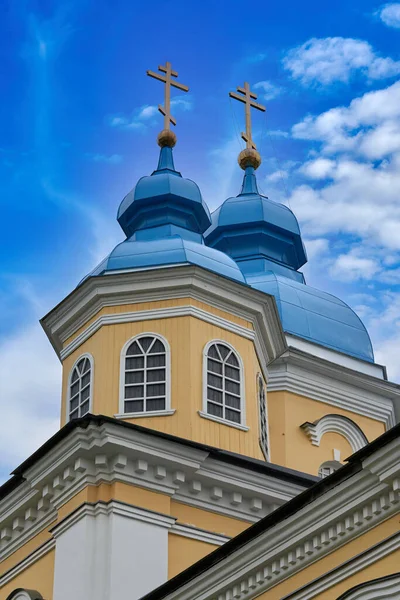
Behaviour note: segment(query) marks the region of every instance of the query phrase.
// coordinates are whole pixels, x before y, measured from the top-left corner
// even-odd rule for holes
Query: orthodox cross
[[[251,107],[252,107],[264,112],[266,110],[265,106],[255,102],[257,95],[250,90],[249,82],[244,82],[244,88],[238,87],[236,91],[240,93],[230,92],[229,96],[242,102],[245,104],[246,132],[241,134],[242,139],[246,142],[246,147],[256,150],[256,146],[252,139],[251,116]]]
[[[164,106],[159,105],[158,109],[164,117],[164,130],[170,130],[170,123],[176,126],[176,121],[174,117],[172,117],[170,104],[171,104],[170,96],[171,86],[173,86],[185,92],[189,92],[189,87],[182,84],[172,79],[172,77],[178,77],[178,73],[172,70],[171,63],[167,61],[165,65],[158,66],[158,70],[166,74],[164,76],[149,70],[148,69],[146,74],[165,83],[165,95]]]

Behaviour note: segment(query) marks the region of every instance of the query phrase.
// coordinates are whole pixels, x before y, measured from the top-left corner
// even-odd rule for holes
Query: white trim
[[[71,381],[72,375],[77,364],[84,358],[88,358],[90,365],[90,373],[89,406],[89,413],[93,412],[93,399],[94,377],[94,359],[91,353],[85,352],[77,358],[69,372],[67,386],[66,420],[66,423],[70,421],[70,403]]]
[[[163,412],[163,413],[171,411],[171,355],[170,346],[167,339],[159,333],[151,332],[144,332],[134,336],[127,340],[121,350],[120,357],[120,374],[119,397],[119,415],[128,414],[135,414],[133,413],[124,413],[125,403],[125,399],[124,395],[125,387],[125,362],[126,352],[129,347],[134,341],[143,337],[153,337],[160,341],[165,346],[165,408],[161,411],[148,411],[150,412],[140,411],[139,415],[147,414],[147,416],[155,416],[155,412]]]
[[[0,588],[6,584],[25,570],[49,552],[55,547],[55,539],[53,538],[43,544],[18,563],[13,567],[4,573],[0,578]]]
[[[281,600],[312,600],[312,598],[319,597],[323,592],[363,570],[400,548],[400,533],[398,533],[364,552],[360,555],[347,561],[332,571],[334,572],[328,572],[312,582],[303,586],[297,591],[291,592]]]
[[[183,305],[185,306],[170,307],[133,311],[115,314],[102,315],[96,319],[87,327],[73,340],[60,351],[60,357],[63,360],[73,352],[103,326],[116,324],[181,317],[191,316],[246,338],[253,340],[255,336],[254,330],[237,324],[231,321],[192,305]]]
[[[396,574],[396,577],[387,576],[387,579],[382,577],[374,581],[369,581],[358,585],[356,590],[351,593],[351,587],[345,595],[345,600],[382,600],[384,597],[384,600],[397,600],[400,596],[400,574]],[[343,595],[341,595],[338,600],[342,599]]]
[[[313,446],[319,446],[323,435],[327,433],[336,433],[344,437],[349,443],[352,449],[353,453],[359,450],[368,444],[368,440],[358,425],[350,419],[341,415],[333,414],[328,414],[313,423],[307,422],[304,423],[300,426],[306,434]]]
[[[20,591],[15,591],[10,594],[7,598],[7,600],[43,600],[43,599],[42,595],[38,592],[30,590],[29,591],[23,590],[18,590]]]
[[[189,525],[179,523],[175,523],[170,530],[169,534],[174,534],[204,542],[215,545],[220,546],[232,539],[226,535],[218,534]]]
[[[202,388],[203,400],[203,410],[199,412],[200,416],[212,417],[212,420],[223,423],[235,426],[241,426],[240,429],[244,428],[248,430],[246,426],[246,413],[245,390],[245,378],[243,361],[239,353],[232,344],[222,339],[213,339],[206,344],[203,349],[203,384]],[[232,421],[209,414],[207,410],[207,401],[208,369],[207,362],[209,348],[215,344],[220,344],[230,349],[237,359],[239,364],[239,371],[240,379],[239,383],[240,391],[240,423],[236,423]],[[222,406],[225,407],[225,402],[223,398]],[[224,374],[222,374],[222,378],[224,379]]]
[[[114,414],[114,418],[120,419],[122,420],[127,419],[131,419],[145,417],[172,416],[176,411],[176,409],[169,410],[163,410],[143,412],[123,413]]]
[[[203,411],[198,411],[199,416],[203,418],[208,419],[217,423],[238,429],[244,431],[249,431],[249,427],[241,424],[226,420],[217,416],[210,414],[207,413]]]
[[[258,415],[258,420],[259,424],[258,428],[259,432],[259,444],[265,459],[269,463],[271,459],[270,445],[269,422],[268,414],[267,397],[267,386],[261,373],[258,373],[256,377],[257,377],[257,393]],[[260,393],[262,384],[264,392],[265,407],[264,405],[266,422],[267,434],[267,448],[263,448],[261,441],[261,403]],[[267,456],[264,455],[267,454]]]

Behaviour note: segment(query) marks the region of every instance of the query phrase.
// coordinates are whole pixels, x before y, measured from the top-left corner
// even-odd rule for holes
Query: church
[[[176,141],[171,105],[172,88],[187,91],[169,62],[146,74],[163,83],[164,105],[159,107],[165,125],[158,136],[159,156],[148,156],[149,171],[123,199],[116,216],[126,238],[54,308],[40,322],[63,367],[60,430],[13,471],[9,480],[0,487],[0,600],[331,600],[400,599],[400,386],[388,381],[385,367],[376,363],[367,329],[352,309],[338,298],[307,285],[300,268],[308,261],[297,218],[289,208],[259,193],[256,171],[262,161],[252,137],[252,110],[265,111],[247,82],[229,95],[244,105],[244,148],[238,157],[244,183],[211,214],[196,183],[180,172],[172,154]]]

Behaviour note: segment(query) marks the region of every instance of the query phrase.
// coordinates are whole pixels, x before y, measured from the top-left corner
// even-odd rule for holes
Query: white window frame
[[[175,413],[175,409],[171,409],[171,353],[169,344],[166,338],[159,333],[151,332],[143,332],[132,337],[125,343],[121,351],[120,358],[120,373],[119,406],[119,413],[114,415],[115,418],[126,419],[131,418],[146,417],[167,416]],[[165,371],[166,375],[165,388],[165,409],[154,411],[145,411],[128,413],[124,412],[125,404],[125,363],[126,353],[131,344],[142,337],[152,337],[157,339],[162,342],[165,348]]]
[[[257,397],[258,411],[259,433],[259,443],[265,459],[268,462],[270,462],[270,446],[269,423],[267,403],[267,386],[264,378],[261,373],[258,373],[257,378]],[[260,390],[262,385],[264,389],[265,401],[265,413],[267,433],[267,449],[263,448],[261,440],[261,410],[260,405],[261,399]]]
[[[338,461],[334,460],[330,460],[328,461],[324,461],[318,468],[318,478],[319,476],[322,480],[323,479],[334,473],[336,471],[342,466],[344,466]],[[324,469],[322,468],[332,469],[331,473],[329,473],[329,475],[322,476],[321,473],[321,469]]]
[[[68,378],[67,386],[67,395],[66,418],[66,422],[70,422],[70,415],[71,385],[71,381],[74,370],[78,363],[84,358],[88,358],[90,363],[90,371],[91,375],[90,380],[89,406],[89,413],[91,413],[93,408],[93,398],[94,376],[94,361],[93,356],[89,353],[84,353],[77,358],[70,370]]]
[[[224,425],[236,428],[242,430],[247,431],[250,429],[246,425],[246,414],[245,391],[245,387],[244,368],[242,359],[236,348],[226,341],[221,339],[213,339],[206,344],[203,350],[203,395],[202,410],[198,412],[200,416]],[[240,408],[241,422],[237,423],[212,415],[207,412],[207,397],[208,351],[213,344],[220,344],[225,346],[234,352],[239,364],[240,382]]]

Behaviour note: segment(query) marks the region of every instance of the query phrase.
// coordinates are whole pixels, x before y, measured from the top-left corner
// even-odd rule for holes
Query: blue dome
[[[144,241],[125,240],[116,247],[105,260],[92,271],[89,276],[101,275],[111,271],[153,268],[185,264],[194,264],[234,280],[244,283],[245,279],[237,264],[229,257],[221,252],[198,242],[185,239],[178,235],[174,235],[163,239]]]
[[[365,361],[374,362],[373,348],[367,331],[361,320],[351,308],[342,301],[334,296],[283,276],[277,275],[272,271],[246,276],[246,282],[253,287],[275,297],[284,331],[288,333]]]
[[[246,167],[241,193],[236,197],[228,198],[212,215],[212,224],[205,234],[206,244],[225,252],[240,263],[241,268],[246,272],[263,270],[261,263],[265,261],[273,261],[295,271],[308,261],[302,240],[299,226],[296,217],[288,207],[270,200],[258,192],[254,171],[253,167]]]
[[[149,176],[142,177],[131,192],[121,202],[118,212],[117,219],[125,234],[129,237],[136,231],[147,228],[165,224],[173,224],[202,234],[211,224],[211,218],[209,210],[202,198],[201,193],[196,183],[191,180],[183,178],[180,173],[175,170],[173,160],[172,149],[168,147],[162,147],[157,169]]]

